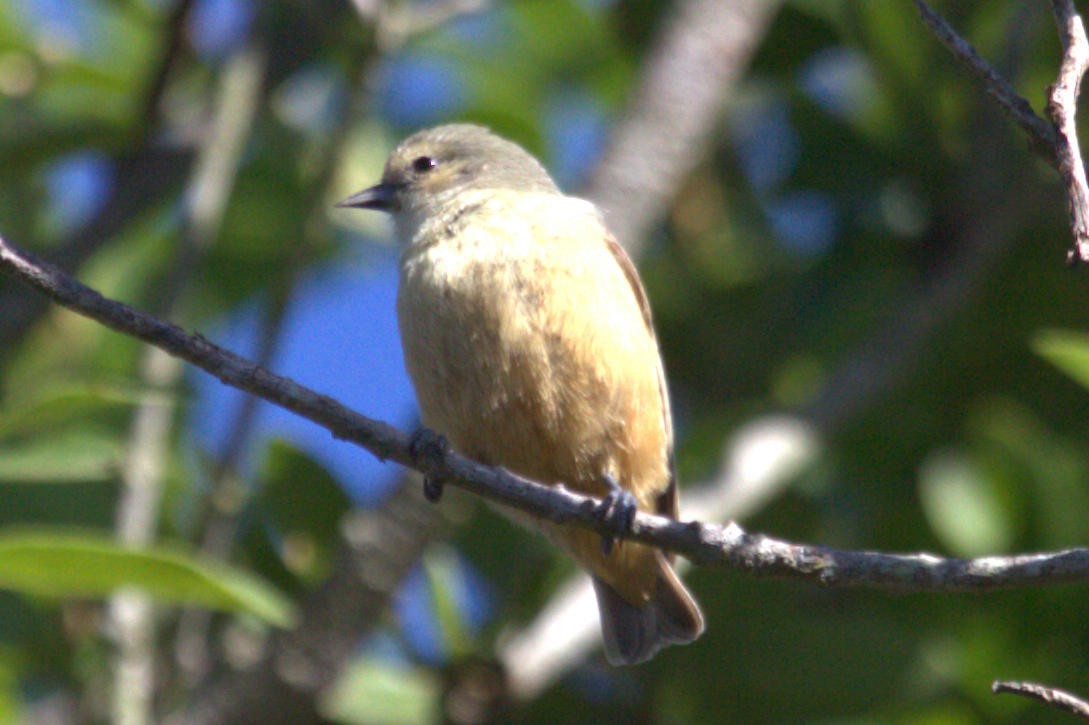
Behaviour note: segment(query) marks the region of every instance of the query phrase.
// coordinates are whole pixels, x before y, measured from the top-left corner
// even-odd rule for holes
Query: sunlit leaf
[[[243,571],[223,564],[202,560],[181,550],[161,546],[138,549],[125,548],[107,536],[91,532],[22,527],[0,531],[0,587],[34,595],[52,597],[102,597],[123,586],[140,587],[157,599],[167,602],[193,604],[219,610],[251,614],[273,624],[287,626],[292,620],[292,606],[276,591]]]
[[[118,442],[111,437],[92,430],[68,432],[57,436],[36,438],[28,442],[0,446],[0,483],[64,483],[102,481],[114,478],[118,467],[120,448]]]
[[[25,396],[14,395],[7,399],[0,411],[0,437],[23,436],[34,432],[55,430],[58,424],[68,423],[80,417],[104,413],[149,400],[155,400],[154,396],[165,398],[165,394],[117,385],[85,383],[58,383],[40,386]]]
[[[454,551],[442,546],[434,546],[423,561],[424,571],[428,581],[434,606],[434,614],[439,625],[443,641],[443,649],[457,656],[467,651],[471,641],[465,622],[465,617],[459,605],[459,590],[465,587],[459,562]]]
[[[1074,331],[1054,330],[1045,330],[1036,334],[1032,340],[1032,348],[1036,353],[1050,362],[1072,378],[1081,386],[1089,389],[1089,334]]]
[[[1012,535],[1010,524],[989,480],[979,468],[966,458],[953,452],[934,454],[925,461],[920,472],[919,491],[920,501],[933,530],[953,553],[967,556],[1001,552],[1008,548]]]
[[[425,671],[371,658],[362,658],[350,667],[323,699],[321,707],[325,715],[339,722],[373,725],[429,723],[438,721],[439,694],[437,681]]]

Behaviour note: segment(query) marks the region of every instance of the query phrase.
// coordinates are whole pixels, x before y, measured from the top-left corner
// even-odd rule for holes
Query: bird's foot
[[[602,553],[607,556],[612,552],[617,535],[625,534],[631,530],[638,507],[636,499],[630,491],[623,489],[612,475],[607,474],[602,478],[610,490],[595,511],[596,515],[616,533],[612,534],[603,534],[601,544]]]
[[[427,462],[425,468],[433,469],[442,467],[445,456],[451,449],[449,442],[445,437],[428,428],[420,428],[412,435],[409,446],[410,453],[414,459]],[[431,473],[424,473],[423,492],[425,497],[429,502],[436,503],[443,497],[445,478]]]

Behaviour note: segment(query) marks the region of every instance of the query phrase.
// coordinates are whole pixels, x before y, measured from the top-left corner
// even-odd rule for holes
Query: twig
[[[1068,262],[1089,262],[1089,187],[1077,137],[1076,112],[1081,79],[1089,68],[1089,47],[1083,22],[1071,0],[1052,0],[1052,8],[1064,52],[1057,78],[1048,93],[1047,113],[1050,123],[1036,114],[1026,100],[1018,95],[1006,80],[982,58],[971,44],[957,33],[944,19],[923,0],[914,0],[924,22],[950,51],[982,80],[987,91],[1022,129],[1037,146],[1046,151],[1046,157],[1056,168],[1065,187],[1074,245],[1067,253]]]
[[[161,46],[160,55],[149,80],[142,117],[143,123],[140,130],[145,143],[153,126],[153,120],[157,117],[169,76],[181,53],[185,36],[186,23],[194,4],[193,0],[177,0],[165,21],[165,37]]]
[[[1089,703],[1065,691],[1033,683],[1012,681],[995,681],[992,685],[992,690],[994,694],[1008,693],[1020,695],[1036,699],[1052,707],[1072,714],[1084,720],[1089,721]]]
[[[1047,112],[1058,133],[1055,148],[1057,167],[1067,192],[1068,208],[1075,246],[1068,254],[1069,259],[1082,263],[1089,262],[1089,187],[1077,137],[1076,112],[1081,80],[1089,66],[1089,45],[1083,23],[1071,0],[1052,0],[1052,6],[1064,52],[1057,80],[1050,88]]]
[[[0,238],[0,268],[62,305],[118,331],[157,346],[196,365],[227,384],[263,398],[330,430],[336,438],[354,442],[384,460],[391,460],[441,480],[445,480],[491,500],[555,522],[580,526],[608,535],[616,532],[596,513],[599,501],[561,488],[542,485],[501,469],[480,464],[459,454],[412,446],[410,436],[386,423],[358,414],[332,399],[264,369],[198,335],[189,335],[179,327],[104,297],[55,268],[22,253]],[[821,546],[798,544],[746,532],[734,523],[723,526],[698,522],[684,523],[640,511],[625,537],[679,553],[698,564],[742,569],[754,575],[798,579],[829,587],[861,586],[900,592],[937,591],[967,591],[1089,581],[1089,549],[1081,548],[1053,552],[968,559],[948,559],[926,553],[906,554],[842,550]]]
[[[976,50],[971,44],[957,33],[942,16],[923,0],[914,0],[924,22],[950,51],[979,77],[988,93],[1004,108],[1011,117],[1039,146],[1048,151],[1049,162],[1056,142],[1056,132],[1048,122],[1034,112],[1028,101],[1019,95],[1013,88]]]

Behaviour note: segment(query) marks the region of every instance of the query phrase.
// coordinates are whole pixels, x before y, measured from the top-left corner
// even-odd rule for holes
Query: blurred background
[[[169,319],[404,431],[417,425],[394,322],[397,252],[382,214],[331,208],[335,201],[376,181],[392,145],[416,128],[456,120],[484,123],[536,153],[566,191],[595,200],[639,266],[650,294],[671,388],[685,516],[740,522],[751,531],[830,546],[971,556],[1064,548],[1089,542],[1088,273],[1062,264],[1071,236],[1058,177],[924,26],[909,0],[316,0],[0,0],[0,233],[106,294]],[[992,679],[1031,679],[1089,696],[1089,623],[1082,584],[965,595],[834,591],[715,569],[691,569],[686,578],[708,617],[707,635],[635,669],[606,666],[582,575],[550,546],[452,489],[437,508],[422,501],[417,480],[311,424],[224,387],[215,379],[60,309],[5,277],[0,284],[0,720],[16,722],[293,722],[400,723],[509,721],[1015,723],[1065,720],[1029,700],[990,695]],[[1061,54],[1048,4],[951,1],[934,4],[1039,110]]]

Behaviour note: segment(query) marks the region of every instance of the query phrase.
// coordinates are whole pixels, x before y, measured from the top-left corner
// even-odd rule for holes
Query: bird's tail
[[[682,644],[694,641],[704,631],[704,621],[698,606],[661,552],[656,552],[659,568],[659,574],[649,599],[640,605],[629,602],[607,583],[594,575],[593,580],[600,616],[606,657],[612,665],[636,664],[650,659],[660,648],[672,644]]]

